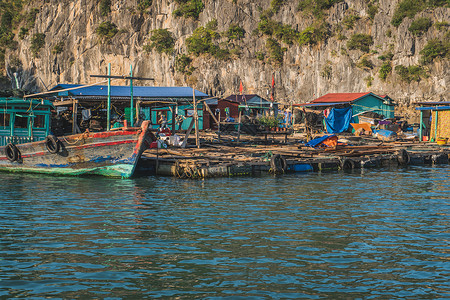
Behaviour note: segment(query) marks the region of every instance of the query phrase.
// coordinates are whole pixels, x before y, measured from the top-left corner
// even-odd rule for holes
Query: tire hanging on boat
[[[10,143],[5,146],[5,154],[7,158],[10,162],[13,162],[18,160],[20,156],[20,152],[18,148],[12,143]]]
[[[284,173],[287,169],[287,164],[286,160],[282,155],[278,154],[272,156],[270,162],[271,169],[273,173],[277,174]]]
[[[50,135],[45,138],[45,145],[48,152],[53,154],[58,153],[60,149],[60,145],[59,141],[57,137],[53,135]]]

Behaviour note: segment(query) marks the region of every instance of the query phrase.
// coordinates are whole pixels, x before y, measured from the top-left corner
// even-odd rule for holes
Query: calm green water
[[[130,299],[177,298],[228,299],[321,299],[325,298],[344,299],[438,299],[450,298],[450,167],[413,167],[405,169],[384,169],[350,173],[301,174],[276,177],[216,179],[196,181],[151,177],[126,180],[56,177],[2,173],[0,191],[0,299],[85,298]]]

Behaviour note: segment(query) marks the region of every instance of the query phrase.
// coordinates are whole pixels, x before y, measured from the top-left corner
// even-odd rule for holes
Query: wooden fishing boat
[[[0,171],[28,172],[54,174],[73,175],[98,175],[127,178],[133,176],[138,161],[141,155],[155,139],[154,135],[150,132],[148,121],[144,121],[141,127],[124,127],[114,130],[99,132],[88,132],[57,137],[50,132],[51,113],[53,106],[49,100],[35,99],[0,98]]]

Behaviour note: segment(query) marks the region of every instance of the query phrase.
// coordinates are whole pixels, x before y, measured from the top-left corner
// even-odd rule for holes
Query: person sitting
[[[159,118],[158,122],[160,125],[160,130],[166,129],[167,127],[167,122],[166,117],[162,114],[160,114],[160,118]]]

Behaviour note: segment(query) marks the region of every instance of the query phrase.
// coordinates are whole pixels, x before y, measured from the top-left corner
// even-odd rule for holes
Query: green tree
[[[175,62],[175,69],[176,71],[190,76],[195,69],[193,66],[191,66],[192,59],[188,56],[184,54],[180,55],[182,56],[177,56]]]
[[[205,27],[198,27],[189,38],[186,39],[187,49],[189,53],[196,55],[207,53],[214,54],[216,50],[217,46],[213,42],[218,36],[217,32],[209,30]]]
[[[157,29],[152,31],[152,35],[150,38],[150,42],[148,46],[148,50],[154,49],[159,53],[171,53],[174,51],[175,39],[172,33],[166,29]]]
[[[111,10],[111,0],[101,0],[99,4],[100,12],[101,15],[104,16],[108,16],[110,14]]]
[[[226,31],[224,35],[229,39],[227,40],[238,40],[244,38],[245,32],[245,30],[237,24],[231,24],[227,31]]]
[[[402,65],[399,65],[395,67],[395,69],[396,73],[400,76],[402,80],[409,83],[413,81],[415,81],[419,82],[422,78],[426,78],[427,76],[426,72],[424,68],[420,66],[414,65],[407,67],[406,67]]]
[[[140,0],[138,4],[138,9],[139,11],[144,12],[152,5],[152,0]]]
[[[179,17],[191,18],[195,20],[199,18],[200,13],[203,11],[204,7],[204,3],[200,0],[174,0],[181,6],[173,12],[174,16]]]
[[[347,48],[351,50],[356,49],[358,49],[364,52],[369,52],[370,46],[372,46],[374,42],[372,36],[367,34],[354,34],[347,42]]]
[[[421,64],[430,64],[434,59],[439,58],[444,58],[449,56],[449,50],[450,46],[448,41],[445,43],[437,39],[433,39],[435,40],[430,40],[420,52],[421,56],[420,61]]]
[[[407,29],[415,36],[420,36],[426,32],[432,26],[432,22],[430,18],[424,17],[413,21],[409,28]]]
[[[274,39],[273,38],[269,38],[266,42],[266,49],[267,47],[269,53],[269,57],[272,62],[277,65],[282,64],[284,58],[284,54],[287,50],[286,48],[282,48],[280,44]]]
[[[379,70],[379,78],[383,80],[384,81],[386,80],[388,76],[391,72],[392,71],[392,67],[390,62],[384,62],[381,66]]]
[[[45,44],[45,34],[41,33],[37,33],[33,35],[31,39],[31,45],[30,49],[33,54],[35,57],[39,55],[38,54],[40,50]]]
[[[97,27],[96,32],[99,37],[107,39],[110,39],[116,35],[118,31],[117,27],[115,24],[108,21],[104,22],[103,22]]]
[[[398,3],[391,21],[391,24],[397,27],[400,25],[405,17],[414,18],[415,15],[419,12],[426,8],[426,1],[420,0],[402,0],[402,1]]]

